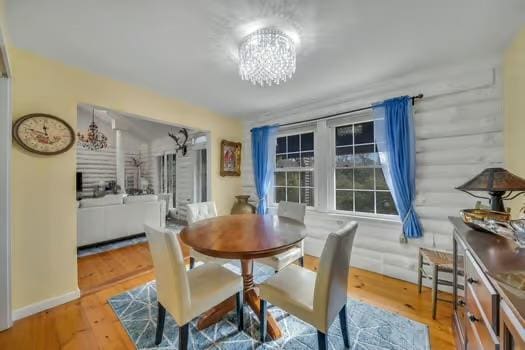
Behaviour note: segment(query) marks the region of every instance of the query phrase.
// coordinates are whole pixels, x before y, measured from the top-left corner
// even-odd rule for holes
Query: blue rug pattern
[[[313,327],[276,307],[270,305],[269,310],[280,325],[283,335],[280,339],[262,344],[258,341],[259,337],[259,324],[257,316],[248,307],[244,306],[245,317],[244,332],[238,332],[234,312],[230,313],[220,322],[202,331],[195,329],[198,318],[192,321],[190,326],[189,349],[237,350],[258,349],[280,349],[293,350],[302,349],[313,350],[317,349],[317,332]],[[382,349],[405,350],[430,350],[429,339],[427,326],[399,315],[349,298],[347,304],[350,350],[377,350]],[[157,348],[154,344],[157,312],[157,304],[155,280],[142,286],[113,297],[108,300],[119,319],[138,349],[160,349],[173,350],[178,348],[178,327],[172,317],[167,312],[162,343]],[[337,318],[329,330],[328,341],[329,349],[344,349],[339,322]],[[260,283],[273,273],[272,268],[259,264],[254,265],[255,282]],[[240,273],[239,263],[230,263],[225,266],[235,272]]]

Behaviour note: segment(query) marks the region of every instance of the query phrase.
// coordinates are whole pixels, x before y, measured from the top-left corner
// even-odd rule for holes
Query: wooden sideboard
[[[450,216],[450,220],[454,226],[453,243],[454,266],[453,273],[453,294],[454,306],[453,327],[456,339],[457,349],[470,349],[475,350],[494,349],[505,350],[516,349],[525,350],[525,291],[517,290],[497,279],[498,274],[516,271],[525,271],[525,249],[518,249],[509,241],[496,235],[475,231],[466,226],[460,218]]]

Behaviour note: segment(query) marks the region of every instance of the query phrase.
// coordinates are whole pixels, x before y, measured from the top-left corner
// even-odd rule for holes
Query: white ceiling
[[[149,142],[168,136],[168,132],[176,134],[180,129],[179,127],[149,120],[144,118],[98,107],[95,107],[95,119],[97,123],[105,123],[110,129],[113,122],[117,123],[119,129],[125,130],[137,138],[145,142]],[[87,128],[87,126],[91,120],[93,111],[93,106],[84,104],[79,104],[78,107],[79,128]],[[191,134],[195,131],[188,128],[188,132]],[[82,123],[80,123],[80,119],[84,119]],[[83,132],[85,130],[78,130]]]
[[[256,1],[226,0],[89,0],[8,0],[7,9],[9,32],[14,45],[91,71],[155,90],[164,95],[172,96],[226,115],[246,118],[339,95],[345,91],[405,74],[413,70],[422,70],[441,65],[501,54],[519,28],[525,24],[525,0],[442,0],[438,1],[408,0],[385,1],[381,0],[260,0]],[[237,72],[236,51],[238,41],[250,31],[269,24],[282,26],[285,30],[298,33],[300,40],[296,75],[284,85],[260,88],[240,79]]]

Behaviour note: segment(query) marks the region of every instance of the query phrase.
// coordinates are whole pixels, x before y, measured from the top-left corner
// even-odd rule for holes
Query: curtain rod
[[[366,106],[368,107],[363,107],[355,109],[348,111],[337,113],[320,117],[313,118],[311,119],[293,122],[281,124],[279,125],[280,127],[306,123],[321,120],[332,118],[339,116],[345,115],[358,112],[372,109],[372,106]],[[411,97],[412,101],[413,106],[416,99],[421,99],[425,96],[421,93],[419,94]]]

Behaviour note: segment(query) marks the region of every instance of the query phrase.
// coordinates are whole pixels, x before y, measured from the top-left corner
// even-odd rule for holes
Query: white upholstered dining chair
[[[160,228],[153,228],[146,225],[145,229],[153,261],[156,280],[158,307],[158,317],[155,341],[156,346],[160,344],[162,340],[166,309],[170,313],[179,327],[179,350],[187,350],[189,330],[189,322],[194,318],[232,296],[236,294],[237,304],[237,319],[239,332],[243,330],[243,286],[242,277],[217,264],[204,264],[189,271],[185,269],[184,259],[178,239],[177,234]]]
[[[215,203],[216,202],[210,201],[206,202],[202,202],[198,203],[187,204],[187,222],[189,226],[199,221],[209,218],[217,217],[217,211]],[[190,269],[193,268],[196,261],[199,261],[207,263],[214,263],[222,265],[228,262],[230,260],[211,257],[200,253],[190,248]]]
[[[340,323],[345,347],[349,347],[346,307],[347,299],[347,288],[351,251],[358,224],[354,222],[350,222],[329,235],[322,253],[317,273],[308,270],[295,265],[290,265],[259,286],[261,302],[260,308],[261,342],[265,342],[267,326],[266,315],[268,302],[282,309],[315,327],[318,331],[319,350],[326,350],[327,346],[326,336],[329,328],[339,313]]]
[[[277,272],[296,261],[299,261],[300,266],[304,266],[304,242],[302,241],[292,248],[282,253],[277,255],[259,259],[257,261],[273,268]],[[304,220],[306,208],[306,204],[282,201],[278,203],[278,210],[277,212],[278,216],[282,216],[304,223]]]

